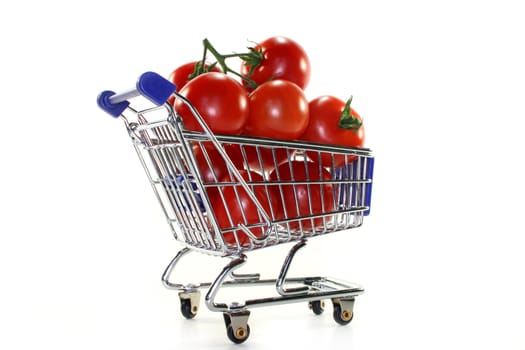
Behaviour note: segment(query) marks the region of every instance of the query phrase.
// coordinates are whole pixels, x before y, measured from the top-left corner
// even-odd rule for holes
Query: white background
[[[353,323],[342,328],[331,319],[331,306],[318,318],[301,303],[253,310],[250,318],[251,336],[240,348],[339,346],[349,349],[525,349],[525,301],[523,223],[523,176],[525,67],[523,11],[519,1],[352,1],[292,2],[268,0],[262,2],[172,1],[107,1],[84,2],[24,1],[0,5],[2,48],[0,71],[1,108],[0,269],[0,349],[120,349],[235,348],[226,337],[221,315],[202,307],[195,320],[185,321],[180,314],[177,292],[165,289],[160,282],[161,271],[180,247],[172,237],[121,122],[106,115],[96,105],[97,94],[103,90],[128,90],[143,71],[153,70],[165,76],[178,65],[201,56],[201,40],[207,36],[221,52],[242,51],[248,43],[276,35],[287,35],[303,45],[312,62],[312,78],[306,94],[311,98],[323,93],[354,98],[353,106],[365,119],[368,147],[373,148],[376,158],[372,212],[361,228],[315,239],[299,253],[292,272],[333,276],[363,284],[367,292],[357,298]],[[194,253],[180,277],[199,282],[212,279],[226,261]],[[288,246],[258,250],[249,259],[262,275],[275,276]],[[250,291],[240,290],[237,298],[244,298]]]

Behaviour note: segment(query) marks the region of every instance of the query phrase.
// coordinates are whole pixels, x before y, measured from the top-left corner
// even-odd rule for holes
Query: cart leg
[[[242,311],[234,312],[227,312],[223,313],[227,334],[228,338],[234,343],[239,344],[247,340],[247,339],[250,334],[250,328],[248,324],[248,319],[251,312],[247,310]]]
[[[182,290],[179,292],[180,306],[180,310],[183,316],[188,319],[191,319],[195,317],[199,308],[200,298],[201,293],[198,289],[200,285],[193,284],[183,285],[183,284],[171,282],[170,278],[176,265],[186,254],[190,252],[190,248],[184,248],[179,251],[166,268],[162,276],[162,281],[164,286],[169,289],[173,289]]]
[[[247,257],[244,255],[240,255],[225,266],[214,282],[211,285],[205,297],[205,302],[207,306],[211,311],[222,312],[230,310],[233,308],[238,310],[242,308],[242,305],[236,305],[231,308],[227,305],[223,303],[216,303],[215,298],[226,277],[230,275],[233,271],[237,269],[246,263]]]
[[[173,270],[175,266],[183,256],[190,252],[190,248],[182,248],[172,260],[166,268],[161,278],[164,286],[169,289],[185,289],[185,286],[181,284],[175,283],[170,282],[169,280]]]
[[[306,245],[306,240],[301,240],[291,248],[287,256],[286,257],[277,280],[276,283],[276,288],[278,293],[283,296],[289,295],[293,295],[302,294],[308,292],[309,288],[307,286],[292,288],[285,288],[284,285],[286,277],[292,261],[295,255],[298,250]]]
[[[340,324],[343,325],[350,323],[353,318],[354,314],[353,310],[355,299],[353,298],[343,299],[335,298],[332,299],[333,307],[333,316],[335,321]]]

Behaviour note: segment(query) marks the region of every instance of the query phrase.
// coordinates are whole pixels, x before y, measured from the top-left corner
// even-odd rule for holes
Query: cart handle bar
[[[129,105],[129,99],[142,95],[155,104],[160,105],[164,104],[166,101],[176,89],[175,85],[158,74],[153,72],[144,72],[138,79],[136,83],[136,87],[127,91],[118,94],[109,90],[104,91],[98,96],[97,100],[98,106],[113,117],[118,118]]]

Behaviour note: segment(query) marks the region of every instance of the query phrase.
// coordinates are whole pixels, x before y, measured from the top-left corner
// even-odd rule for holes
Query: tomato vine
[[[203,41],[203,45],[204,49],[202,59],[199,65],[196,65],[195,72],[189,77],[191,78],[211,70],[214,66],[219,65],[225,74],[229,73],[234,75],[245,81],[248,87],[254,89],[257,87],[257,83],[250,78],[255,68],[262,62],[263,58],[262,48],[257,49],[254,47],[248,47],[249,52],[241,53],[221,54],[211,43],[206,37]],[[250,66],[250,70],[247,75],[243,75],[226,64],[227,59],[237,57],[246,62]],[[204,68],[209,51],[217,61],[211,64],[210,64],[208,68]]]

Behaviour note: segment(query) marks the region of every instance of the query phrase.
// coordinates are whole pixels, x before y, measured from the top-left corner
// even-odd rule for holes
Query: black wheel
[[[197,306],[192,307],[190,299],[180,299],[181,305],[181,312],[184,317],[188,319],[191,319],[195,317],[197,312]]]
[[[309,306],[316,315],[321,315],[324,311],[324,302],[320,300],[315,300],[317,301],[311,301],[309,302]]]
[[[336,322],[342,325],[346,325],[350,323],[353,318],[353,311],[349,310],[342,310],[341,305],[337,303],[336,302],[333,306],[333,317]]]
[[[249,325],[246,325],[246,329],[241,327],[234,330],[232,326],[230,324],[227,328],[227,335],[230,340],[234,343],[236,344],[240,344],[247,340],[250,334],[250,329]]]

